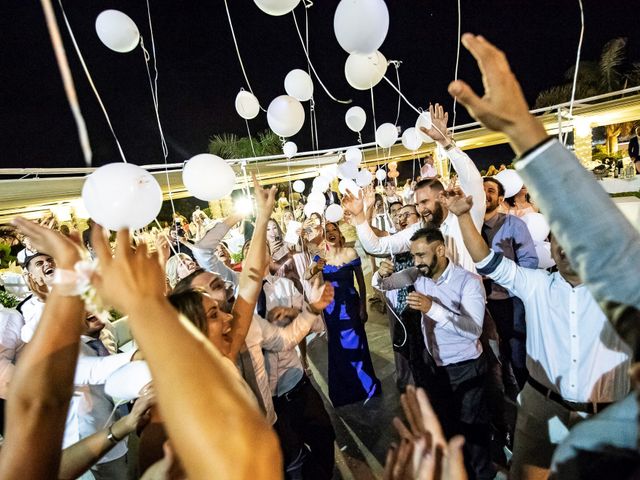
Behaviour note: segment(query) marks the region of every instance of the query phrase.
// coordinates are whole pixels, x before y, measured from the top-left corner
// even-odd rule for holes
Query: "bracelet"
[[[447,146],[443,147],[446,152],[447,150],[447,152],[457,147],[457,146],[452,138],[451,140],[450,138],[450,142]]]
[[[68,270],[57,268],[54,273],[52,285],[56,286],[56,291],[63,296],[80,296],[88,290],[90,283],[90,278],[93,272],[94,268],[89,262],[84,261],[80,261],[75,264],[74,270]]]
[[[114,424],[110,425],[108,429],[107,440],[108,440],[114,445],[115,445],[124,439],[122,438],[118,439],[115,435],[112,430],[113,425]]]

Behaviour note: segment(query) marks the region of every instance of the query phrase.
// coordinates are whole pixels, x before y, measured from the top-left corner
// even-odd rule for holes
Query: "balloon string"
[[[581,52],[585,28],[584,17],[584,13],[582,0],[578,0],[580,9],[581,27],[578,46],[576,58],[576,63],[575,67],[574,74],[571,97],[569,107],[569,118],[572,118],[572,115],[575,98]],[[563,140],[563,144],[567,143],[569,131],[567,131]]]
[[[398,88],[398,91],[401,91],[401,89],[399,71],[400,64],[403,62],[399,61],[392,61],[389,63],[393,63],[394,66],[396,71],[396,75]],[[399,118],[401,109],[401,104],[402,98],[399,94],[397,108],[397,114],[396,119],[394,125],[398,125]]]
[[[83,154],[86,166],[90,167],[92,163],[92,152],[89,140],[86,124],[79,105],[74,83],[70,70],[66,54],[50,0],[41,0],[50,37],[64,86],[66,96],[76,124],[81,147]]]
[[[383,76],[383,78],[398,94],[405,102],[408,106],[412,108],[416,113],[420,114],[423,112],[422,111],[415,107],[406,97],[400,90],[400,89],[393,84],[386,76]]]
[[[224,0],[225,8],[232,37],[234,44],[238,60],[240,64],[243,75],[248,88],[251,93],[255,96],[247,75],[240,52],[234,29],[230,14],[227,0]],[[267,111],[259,104],[260,108],[263,112]]]
[[[352,103],[352,99],[346,100],[340,100],[333,96],[322,81],[317,72],[310,59],[307,48],[305,46],[295,13],[295,9],[291,12],[293,17],[295,26],[304,52],[309,65],[318,81],[326,93],[330,98],[336,102],[343,104],[348,104]]]
[[[458,24],[457,25],[457,49],[455,66],[454,75],[454,81],[458,81],[459,62],[461,47],[461,4],[460,0],[458,0],[457,3]],[[452,132],[456,131],[455,130],[457,111],[457,97],[454,97],[453,107],[453,111]]]
[[[372,111],[372,115],[374,131],[374,137],[376,148],[376,162],[377,166],[379,166],[378,149],[378,143],[376,138],[377,134],[376,116],[375,111],[375,105],[373,91],[373,86],[370,87],[370,92]]]
[[[76,52],[78,56],[88,81],[104,114],[108,125],[116,143],[123,162],[127,163],[124,153],[111,123],[109,116],[95,85],[79,48],[62,4],[62,0],[58,0],[65,23]]]
[[[254,163],[257,171],[258,177],[261,176],[259,165],[259,160],[257,160],[257,157],[249,124],[247,119],[245,119],[245,122],[249,140],[253,155],[254,159]],[[250,191],[248,183],[249,182],[248,177],[246,173],[246,159],[243,164],[245,165],[241,164],[241,169],[242,167],[245,177],[246,183],[246,187],[248,192]]]

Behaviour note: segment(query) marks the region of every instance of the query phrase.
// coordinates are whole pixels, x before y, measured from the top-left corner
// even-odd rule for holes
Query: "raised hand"
[[[443,195],[440,200],[447,208],[451,212],[458,216],[468,213],[471,209],[473,205],[473,200],[472,196],[465,196],[464,192],[459,188],[457,188],[447,192],[447,195]]]
[[[252,176],[254,185],[254,189],[256,201],[256,216],[261,218],[268,219],[273,212],[276,198],[277,188],[275,185],[268,189],[264,189],[258,182],[255,172]]]
[[[99,262],[99,270],[92,278],[92,282],[103,302],[124,313],[128,313],[144,304],[149,299],[164,299],[165,285],[164,272],[158,260],[157,252],[149,254],[145,243],[141,243],[134,252],[132,247],[128,230],[121,230],[117,233],[115,256],[111,256],[111,249],[101,226],[95,225],[92,234],[92,243]]]
[[[389,276],[393,273],[394,273],[394,264],[392,261],[384,259],[381,263],[378,269],[378,272],[381,278],[385,278]]]
[[[435,141],[443,146],[447,146],[450,142],[449,133],[447,128],[448,118],[448,113],[444,111],[443,107],[439,104],[436,103],[435,106],[430,105],[429,110],[431,117],[432,127],[428,129],[421,127],[421,131],[431,137]]]
[[[529,113],[528,107],[520,86],[511,69],[504,53],[489,42],[483,37],[467,33],[462,36],[462,43],[477,61],[481,72],[485,93],[480,98],[465,81],[459,80],[452,82],[449,86],[449,93],[467,108],[471,116],[490,129],[504,132],[509,138],[517,154],[521,154],[544,140],[547,134],[542,124]]]
[[[353,195],[353,192],[348,191],[342,198],[342,204],[343,208],[351,213],[355,217],[362,215],[364,211],[364,197],[362,191],[359,191],[357,196]]]
[[[327,282],[321,283],[318,276],[315,281],[309,298],[310,302],[309,306],[316,311],[322,311],[329,305],[330,305],[334,298],[334,288],[331,283]]]
[[[13,220],[13,225],[24,235],[29,238],[31,244],[36,251],[48,254],[53,257],[58,267],[66,269],[73,269],[75,263],[81,259],[82,255],[82,250],[79,244],[74,242],[71,238],[66,237],[59,232],[25,219],[18,217]]]
[[[155,244],[156,246],[156,251],[158,252],[158,256],[160,264],[164,267],[169,258],[171,254],[171,248],[166,236],[164,232],[160,232],[156,238]]]

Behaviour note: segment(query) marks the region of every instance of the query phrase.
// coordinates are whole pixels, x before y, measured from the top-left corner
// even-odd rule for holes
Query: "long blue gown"
[[[324,311],[328,337],[328,364],[329,396],[334,407],[366,400],[381,393],[381,385],[375,374],[370,355],[365,329],[360,317],[360,298],[354,286],[354,268],[361,265],[360,257],[348,263],[340,266],[326,264],[323,270],[324,279],[331,282],[335,289],[335,299]],[[320,257],[315,256],[315,262]]]

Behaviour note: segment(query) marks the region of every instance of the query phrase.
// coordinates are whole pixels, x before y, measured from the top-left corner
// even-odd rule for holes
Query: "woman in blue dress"
[[[371,359],[364,325],[367,320],[366,303],[366,288],[360,260],[355,250],[344,246],[344,239],[336,223],[326,223],[326,254],[324,259],[317,255],[311,268],[312,275],[322,272],[325,281],[330,281],[335,289],[335,299],[324,311],[328,337],[328,363],[329,397],[335,407],[357,402],[365,401],[381,392],[381,385],[375,374]],[[358,284],[359,295],[354,285],[354,277]]]

